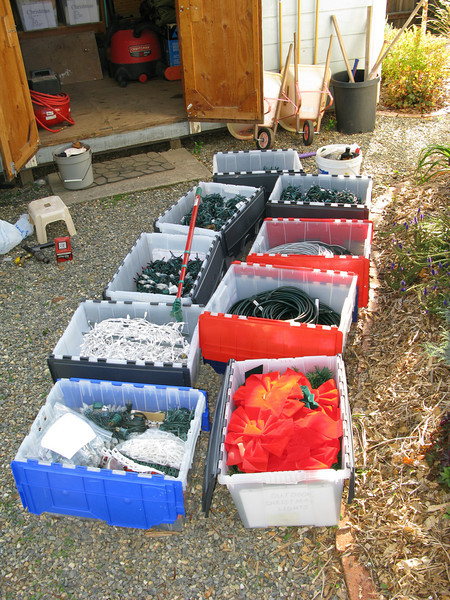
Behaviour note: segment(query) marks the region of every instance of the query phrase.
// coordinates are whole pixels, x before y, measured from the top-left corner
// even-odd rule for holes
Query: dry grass
[[[420,205],[424,211],[435,211],[448,206],[449,185],[442,182],[419,188],[409,181],[392,191],[392,198],[375,228],[372,258],[373,271],[371,304],[361,316],[345,353],[350,400],[352,407],[357,469],[358,469],[356,498],[347,511],[355,544],[354,551],[369,569],[378,588],[387,598],[403,600],[429,599],[449,600],[450,543],[448,510],[450,495],[445,493],[438,483],[429,478],[430,472],[424,456],[431,434],[437,426],[443,413],[450,409],[449,369],[425,352],[424,343],[437,341],[439,334],[439,321],[422,313],[415,295],[395,292],[384,283],[383,273],[392,260],[391,241],[376,234],[388,229],[393,223],[413,217]]]

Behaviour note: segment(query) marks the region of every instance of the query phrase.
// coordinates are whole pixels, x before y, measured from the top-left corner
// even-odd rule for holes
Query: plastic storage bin
[[[331,175],[319,174],[320,175],[300,173],[293,175],[280,175],[266,204],[266,217],[277,218],[323,218],[368,219],[371,205],[372,185],[372,178],[364,176]],[[299,187],[303,194],[307,192],[312,185],[318,185],[325,189],[351,192],[361,199],[361,204],[349,204],[299,201],[295,202],[281,201],[282,192],[289,186]]]
[[[181,224],[181,220],[193,207],[197,187],[201,187],[202,195],[219,194],[227,200],[233,198],[237,195],[241,195],[246,198],[231,218],[224,224],[220,230],[226,256],[236,258],[241,252],[243,247],[249,238],[254,239],[264,215],[264,189],[239,185],[229,185],[218,183],[209,183],[201,182],[183,197],[155,221],[154,230],[163,233],[176,233],[188,236],[189,226]],[[202,234],[213,238],[217,232],[205,228],[195,227],[193,236]]]
[[[236,262],[231,265],[199,318],[199,333],[200,345],[203,358],[211,362],[216,370],[220,370],[229,359],[242,360],[258,358],[279,358],[293,356],[305,356],[322,354],[332,356],[342,352],[352,320],[352,313],[356,298],[357,276],[351,273],[326,271],[305,268],[277,267],[270,265],[249,264]],[[261,292],[278,288],[284,286],[292,286],[300,288],[312,298],[317,299],[326,304],[341,315],[339,327],[232,315],[226,312],[235,302]]]
[[[80,348],[83,341],[83,334],[89,331],[90,326],[109,318],[143,318],[160,326],[176,319],[170,315],[172,304],[113,301],[86,300],[79,305],[71,319],[68,326],[47,360],[49,369],[54,382],[59,378],[68,378],[73,377],[169,385],[192,386],[198,375],[200,356],[198,336],[198,319],[205,306],[195,305],[181,307],[184,325],[183,330],[190,344],[188,356],[184,362],[157,362],[109,359],[80,356]]]
[[[185,514],[183,492],[186,488],[188,475],[193,460],[196,443],[207,409],[205,392],[195,389],[76,379],[62,379],[56,382],[11,464],[15,480],[23,506],[31,513],[38,514],[45,512],[104,520],[110,525],[147,529],[156,525],[173,523]],[[120,471],[60,463],[46,463],[26,457],[36,456],[36,445],[40,430],[44,427],[52,412],[52,408],[57,401],[77,411],[85,404],[90,405],[96,400],[106,405],[122,407],[130,400],[134,409],[145,411],[166,411],[173,408],[185,408],[196,411],[192,419],[179,474],[175,477]]]
[[[369,294],[369,275],[371,246],[373,235],[373,225],[371,221],[358,220],[318,219],[283,219],[265,219],[246,259],[248,263],[271,264],[281,266],[298,266],[352,272],[358,275],[358,305],[362,307],[367,306]],[[346,248],[351,254],[328,257],[321,255],[290,254],[286,252],[280,253],[269,252],[271,248],[286,244],[305,241],[317,241]]]
[[[163,258],[168,259],[171,255],[183,256],[186,244],[186,237],[178,234],[142,233],[131,249],[102,294],[105,299],[150,302],[174,302],[177,294],[162,294],[139,292],[136,289],[135,277],[140,275],[145,267],[152,261]],[[213,237],[201,236],[194,236],[190,253],[191,258],[199,257],[203,262],[201,270],[192,288],[188,294],[183,294],[181,300],[183,304],[205,304],[210,298],[225,270],[225,256],[220,238],[221,234],[217,234]],[[178,288],[178,278],[176,284]]]
[[[281,149],[271,150],[258,150],[219,152],[213,155],[213,181],[221,183],[247,185],[257,187],[263,186],[266,202],[279,176],[284,173],[302,171],[302,166],[297,151],[290,149]]]
[[[344,364],[340,355],[334,356],[310,356],[302,358],[266,359],[239,361],[231,360],[227,367],[222,388],[217,401],[208,449],[202,502],[204,511],[208,514],[217,477],[218,484],[227,485],[245,528],[262,528],[276,526],[334,526],[339,521],[344,482],[349,479],[348,502],[353,499],[355,470],[351,417]],[[344,431],[341,443],[341,460],[339,470],[329,469],[230,474],[227,464],[227,454],[224,443],[231,414],[235,408],[233,397],[239,386],[244,385],[248,372],[266,373],[276,371],[282,373],[288,368],[295,369],[305,374],[317,367],[327,367],[332,371],[338,390]]]

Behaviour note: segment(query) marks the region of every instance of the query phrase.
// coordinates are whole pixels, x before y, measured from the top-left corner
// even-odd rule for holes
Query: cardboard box
[[[339,523],[344,482],[349,479],[348,503],[353,499],[354,491],[355,464],[351,418],[344,364],[341,355],[333,356],[310,356],[302,358],[264,359],[241,361],[231,360],[225,373],[224,382],[218,397],[208,448],[203,497],[203,510],[208,514],[212,500],[216,477],[219,484],[227,485],[245,528],[263,528],[275,526],[333,526]],[[331,370],[338,389],[343,430],[340,465],[338,469],[325,469],[231,474],[227,462],[227,453],[224,443],[231,415],[235,408],[233,397],[237,389],[245,383],[247,372],[267,373],[277,371],[283,373],[288,368],[307,374],[316,368],[326,367]]]
[[[50,28],[54,28],[58,27],[56,4],[56,0],[45,0],[37,1],[17,0],[17,7],[20,15],[23,31],[32,31]]]
[[[207,409],[205,392],[193,389],[77,379],[62,379],[56,382],[11,464],[13,473],[23,506],[31,513],[40,514],[44,512],[105,520],[109,525],[147,529],[153,526],[174,523],[185,514],[183,492],[186,488],[188,473],[193,460],[196,443],[201,427],[205,429]],[[191,424],[178,477],[155,475],[56,463],[44,463],[35,459],[40,432],[51,417],[56,401],[77,411],[97,401],[106,406],[123,407],[127,401],[132,401],[132,409],[151,412],[183,407],[196,412]]]
[[[100,19],[98,1],[96,0],[60,0],[64,17],[65,25],[76,25],[88,23],[98,22]]]
[[[163,40],[164,51],[166,56],[166,60],[170,66],[180,66],[180,56],[178,39],[177,28],[176,24],[172,24],[166,26],[165,36]]]

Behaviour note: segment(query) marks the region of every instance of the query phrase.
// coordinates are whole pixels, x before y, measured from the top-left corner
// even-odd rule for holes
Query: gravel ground
[[[260,597],[266,599],[284,598],[345,600],[347,596],[339,558],[335,550],[335,529],[310,527],[245,530],[227,489],[217,486],[208,520],[201,513],[201,489],[208,434],[201,432],[185,499],[186,516],[180,532],[174,533],[117,528],[101,522],[68,517],[30,514],[22,507],[9,466],[53,384],[45,360],[58,341],[82,298],[98,298],[141,231],[152,231],[153,220],[186,193],[195,182],[182,185],[71,205],[70,210],[78,235],[72,238],[73,262],[43,264],[31,259],[19,268],[14,262],[18,249],[0,257],[0,321],[1,325],[0,458],[0,599],[82,599],[107,600],[156,598],[189,599],[217,598],[230,600]],[[426,145],[450,140],[450,120],[448,115],[425,119],[378,116],[374,133],[346,136],[337,133],[327,115],[320,134],[309,149],[296,142],[296,135],[279,129],[275,146],[281,148],[297,148],[300,153],[314,150],[325,144],[358,142],[363,152],[362,173],[374,176],[374,197],[379,205],[387,188],[412,176],[419,150]],[[46,184],[0,190],[0,218],[14,224],[31,200],[52,194]],[[237,141],[226,132],[218,132],[182,141],[210,169],[215,151],[254,148],[253,143]],[[203,365],[196,386],[207,391],[212,414],[221,379],[208,365]],[[48,238],[66,234],[62,222],[48,226]],[[315,160],[304,160],[305,171],[316,172]],[[34,234],[27,241],[35,244]]]

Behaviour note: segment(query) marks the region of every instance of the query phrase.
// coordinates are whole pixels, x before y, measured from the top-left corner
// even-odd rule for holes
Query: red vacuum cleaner
[[[143,83],[149,79],[163,73],[164,69],[158,31],[152,23],[145,20],[129,18],[114,21],[110,33],[110,49],[109,72],[110,76],[117,80],[121,87],[126,87],[129,81],[139,81]]]

